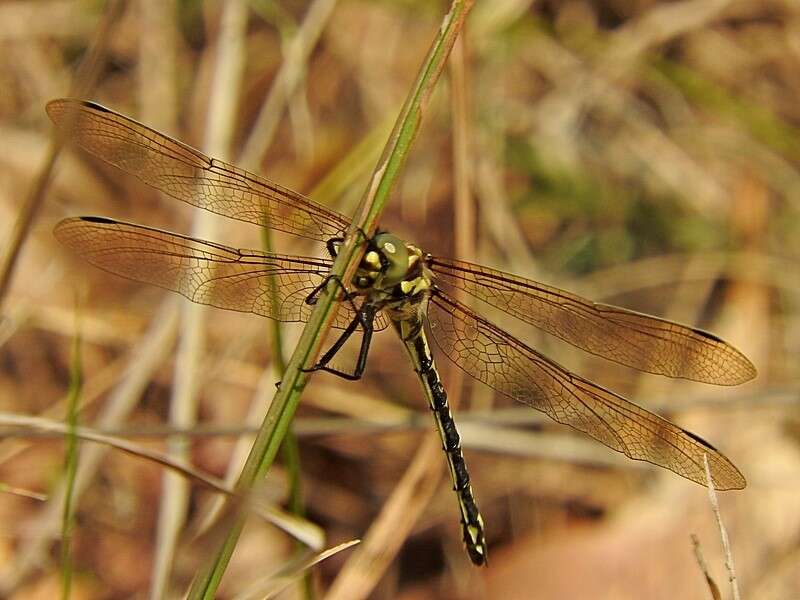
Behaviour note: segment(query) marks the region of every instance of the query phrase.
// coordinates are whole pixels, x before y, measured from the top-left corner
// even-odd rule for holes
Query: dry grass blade
[[[150,329],[133,353],[123,378],[111,394],[96,422],[101,429],[119,426],[133,409],[157,368],[161,366],[172,344],[177,325],[177,310],[174,302],[168,301],[154,320]],[[9,561],[0,572],[0,593],[6,594],[22,582],[42,563],[42,559],[56,535],[59,527],[65,489],[62,482],[52,491],[47,505],[38,519],[39,535],[26,543],[20,548],[14,561]],[[104,454],[104,448],[97,446],[87,448],[82,452],[77,474],[75,494],[76,499],[85,490],[96,471]]]
[[[9,494],[44,502],[47,500],[47,495],[29,490],[0,483],[0,493]]]
[[[41,206],[51,179],[54,167],[64,139],[64,134],[53,134],[47,157],[33,188],[19,211],[0,264],[0,302],[3,301],[8,291],[20,251]],[[106,5],[103,19],[92,47],[85,57],[73,84],[73,91],[82,95],[88,93],[94,86],[105,56],[114,24],[120,13],[123,3],[118,0],[113,0]],[[69,115],[66,129],[69,129]]]
[[[441,477],[441,443],[434,433],[425,437],[407,469],[383,506],[379,515],[372,523],[360,546],[340,572],[325,596],[325,600],[343,600],[367,598],[400,547],[408,536],[415,523],[415,516],[420,514],[430,500]]]
[[[248,20],[247,2],[237,0],[225,3],[222,13],[215,54],[205,138],[203,150],[215,156],[225,158],[229,155],[245,62],[244,41]],[[170,422],[178,426],[191,426],[197,420],[199,386],[206,341],[206,307],[184,301],[181,306],[181,324],[170,410]],[[185,481],[165,472],[164,480],[165,484],[159,521],[159,548],[151,592],[155,598],[163,597],[168,586],[169,573],[178,536],[189,509],[189,490]],[[217,229],[214,215],[206,211],[195,211],[192,232],[197,237],[214,239]],[[184,458],[189,454],[185,440],[170,440],[170,452],[177,457]]]
[[[315,0],[310,6],[299,29],[288,45],[285,58],[273,82],[269,93],[262,105],[240,158],[240,165],[246,169],[254,169],[259,165],[266,150],[273,139],[278,123],[288,101],[299,85],[301,74],[305,72],[308,60],[333,12],[338,0]]]
[[[141,28],[148,33],[140,37],[138,50],[140,65],[138,70],[139,98],[141,105],[141,119],[162,130],[175,131],[177,119],[177,83],[176,78],[177,6],[173,0],[144,0],[138,5]],[[165,596],[178,538],[185,521],[190,491],[189,482],[177,473],[167,470],[162,475],[162,489],[156,529],[155,550],[150,587],[150,597],[159,600]],[[169,422],[176,427],[189,427],[196,422],[192,400],[181,403],[179,399],[190,399],[192,394],[178,393],[176,388],[170,407]],[[169,439],[168,444],[170,456],[177,460],[186,460],[188,452],[185,440]]]
[[[298,580],[314,566],[319,563],[359,543],[361,540],[353,540],[343,543],[319,553],[304,557],[299,557],[282,567],[278,572],[251,583],[246,590],[235,596],[235,600],[265,600],[276,597],[290,585]]]
[[[191,466],[179,461],[168,455],[125,440],[120,438],[103,434],[91,428],[79,426],[73,428],[75,437],[85,441],[101,444],[158,464],[173,472],[210,490],[236,499],[241,502],[242,495],[214,477],[208,475]],[[322,544],[323,536],[319,528],[309,522],[288,514],[272,506],[266,505],[257,498],[248,499],[248,505],[255,513],[312,548],[319,548]],[[70,432],[70,425],[42,418],[4,413],[0,413],[0,425],[22,429],[31,429],[63,435]]]

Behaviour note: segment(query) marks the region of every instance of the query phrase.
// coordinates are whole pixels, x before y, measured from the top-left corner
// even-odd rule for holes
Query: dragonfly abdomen
[[[428,345],[424,330],[420,327],[415,335],[404,340],[414,362],[429,401],[429,405],[436,422],[446,456],[453,485],[459,501],[463,538],[469,557],[475,565],[484,565],[487,560],[487,549],[482,519],[472,489],[469,475],[462,452],[460,436],[448,404],[447,394],[439,376]]]

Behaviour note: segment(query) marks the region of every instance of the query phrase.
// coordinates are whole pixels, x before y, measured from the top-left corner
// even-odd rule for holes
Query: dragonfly
[[[372,334],[393,325],[409,355],[435,419],[459,505],[463,538],[469,558],[475,565],[486,565],[488,552],[484,527],[461,448],[461,441],[428,340],[432,337],[442,354],[475,379],[501,393],[587,435],[634,460],[650,462],[702,485],[707,485],[704,456],[708,461],[713,486],[719,490],[743,489],[746,478],[728,458],[702,438],[561,366],[457,299],[457,294],[466,294],[589,353],[644,372],[726,386],[742,384],[756,376],[755,366],[738,350],[710,332],[616,306],[591,301],[564,290],[478,264],[435,256],[387,232],[380,232],[365,242],[364,256],[349,287],[343,290],[340,308],[332,325],[342,333],[313,369],[328,371],[355,380],[363,376]],[[347,217],[271,180],[210,157],[192,147],[94,102],[60,98],[46,104],[47,115],[82,149],[146,183],[167,196],[221,215],[327,244],[330,257],[306,257],[235,248],[142,225],[96,216],[66,218],[54,228],[57,239],[91,264],[122,277],[172,290],[200,304],[265,316],[283,322],[307,322],[317,294],[327,282],[338,243],[351,224]],[[344,372],[329,366],[332,358],[356,330],[363,336],[353,372]]]

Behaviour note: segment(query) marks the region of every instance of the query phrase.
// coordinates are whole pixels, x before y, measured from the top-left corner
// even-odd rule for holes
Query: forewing
[[[304,301],[328,273],[331,263],[325,259],[281,255],[233,248],[160,230],[99,217],[77,217],[61,221],[53,231],[60,242],[97,267],[129,279],[158,286],[178,293],[197,303],[235,311],[248,312],[287,322],[307,321],[313,308]],[[348,302],[343,302],[334,322],[334,327],[345,328],[355,315]],[[374,328],[381,329],[389,325],[386,316],[378,315]]]
[[[734,347],[708,332],[619,307],[590,301],[568,292],[530,280],[485,267],[461,261],[434,257],[428,262],[438,281],[459,289],[525,322],[533,325],[581,349],[642,371],[719,385],[737,385],[753,378],[757,372],[751,362]]]
[[[345,217],[293,191],[264,178],[208,156],[189,146],[97,104],[80,100],[58,99],[47,103],[47,113],[57,126],[68,128],[72,140],[84,150],[132,175],[169,196],[221,215],[321,241],[342,235],[350,223]]]
[[[701,484],[706,484],[703,456],[707,454],[714,485],[719,490],[744,488],[746,483],[744,477],[727,458],[702,439],[658,416],[635,405],[610,391],[572,373],[524,344],[476,314],[438,289],[431,298],[428,314],[432,336],[443,353],[467,373],[501,393],[541,411],[560,423],[568,425],[593,437],[607,446],[636,460],[642,460],[667,468],[684,477]]]

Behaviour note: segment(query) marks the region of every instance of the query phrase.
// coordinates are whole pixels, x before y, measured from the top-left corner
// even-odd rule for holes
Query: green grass
[[[61,529],[61,556],[62,598],[70,598],[73,568],[72,564],[71,547],[72,536],[74,525],[74,508],[73,503],[75,484],[78,462],[78,441],[75,431],[78,419],[78,409],[82,386],[82,365],[80,328],[76,325],[76,332],[73,341],[70,364],[70,374],[67,398],[67,418],[68,432],[66,436],[65,467],[65,490]]]
[[[289,491],[288,508],[290,513],[301,518],[305,517],[305,508],[302,494],[301,481],[301,465],[298,441],[295,432],[290,426],[283,441],[282,451],[284,463],[289,478]],[[270,341],[273,370],[279,382],[283,379],[286,369],[286,361],[284,355],[281,323],[273,318],[270,322]],[[314,599],[313,583],[308,571],[302,579],[302,594],[308,600]],[[267,252],[273,252],[272,236],[270,227],[262,227],[262,248]],[[279,302],[277,285],[274,279],[270,277],[270,295],[273,306],[277,306]],[[299,539],[296,543],[296,549],[301,553],[305,546]],[[264,219],[269,219],[267,214]]]

